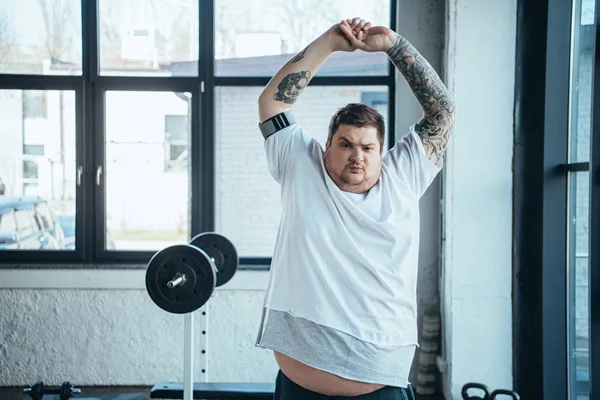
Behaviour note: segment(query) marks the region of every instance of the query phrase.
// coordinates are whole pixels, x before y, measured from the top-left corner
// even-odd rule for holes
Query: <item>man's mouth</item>
[[[358,166],[352,166],[349,168],[351,172],[356,172],[354,173],[362,171],[362,167]]]

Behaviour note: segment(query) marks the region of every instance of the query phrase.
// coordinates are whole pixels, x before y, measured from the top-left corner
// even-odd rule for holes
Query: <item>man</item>
[[[407,40],[386,27],[374,26],[359,17],[335,25],[290,60],[272,79],[259,97],[259,125],[264,137],[269,172],[281,186],[282,213],[256,346],[273,350],[280,370],[277,377],[275,399],[320,399],[329,396],[357,396],[362,399],[414,399],[408,376],[417,343],[416,289],[419,237],[419,200],[442,166],[442,159],[454,121],[454,104],[449,92],[431,66]],[[383,118],[376,110],[361,104],[350,104],[338,111],[331,120],[325,150],[296,123],[290,109],[319,68],[334,51],[384,51],[403,76],[423,109],[423,116],[391,150],[383,153],[385,128]]]

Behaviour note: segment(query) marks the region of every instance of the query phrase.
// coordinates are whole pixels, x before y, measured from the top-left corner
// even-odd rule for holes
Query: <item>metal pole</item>
[[[194,356],[193,345],[193,311],[184,315],[185,320],[184,327],[184,391],[183,400],[193,400],[193,360]]]

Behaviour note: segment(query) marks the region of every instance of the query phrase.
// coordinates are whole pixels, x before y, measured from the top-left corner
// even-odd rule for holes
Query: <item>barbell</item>
[[[157,252],[150,260],[146,272],[146,288],[153,302],[162,309],[170,313],[183,314],[194,311],[202,307],[211,297],[216,287],[226,284],[234,275],[237,270],[239,260],[236,249],[232,242],[222,235],[212,232],[207,232],[196,235],[188,244],[182,244],[171,246]]]

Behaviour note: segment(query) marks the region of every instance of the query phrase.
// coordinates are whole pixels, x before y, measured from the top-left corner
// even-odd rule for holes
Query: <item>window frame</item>
[[[576,382],[584,390],[591,390],[593,380],[600,380],[600,304],[594,300],[600,295],[600,231],[591,227],[600,226],[600,109],[596,105],[600,100],[600,42],[599,38],[600,0],[595,0],[595,59],[593,67],[591,121],[591,150],[589,162],[570,162],[570,105],[572,26],[572,1],[552,0],[534,3],[520,0],[518,4],[517,54],[515,96],[516,101],[515,116],[514,225],[513,277],[514,388],[522,398],[568,399],[571,391],[570,373],[569,288],[572,272],[569,268],[576,251],[568,251],[573,245],[568,222],[570,211],[569,202],[572,197],[571,179],[578,173],[590,170],[589,273],[589,336],[590,376],[589,387],[583,382]],[[590,400],[600,400],[600,391],[590,391]]]
[[[82,75],[52,75],[0,74],[0,89],[41,90],[69,90],[75,92],[76,169],[82,172],[81,179],[77,181],[75,204],[76,214],[75,249],[55,251],[25,250],[0,250],[0,268],[11,268],[20,263],[39,268],[52,268],[70,266],[77,268],[144,268],[156,251],[107,251],[104,247],[106,227],[105,181],[103,175],[105,168],[105,92],[110,91],[158,91],[191,93],[192,116],[189,149],[190,204],[189,235],[193,236],[201,232],[214,231],[215,194],[215,93],[217,87],[265,86],[272,77],[215,76],[215,4],[217,0],[199,2],[198,76],[151,77],[100,75],[99,60],[99,0],[91,1],[81,0]],[[311,86],[386,86],[388,90],[388,140],[390,148],[397,139],[395,132],[395,111],[396,70],[390,61],[387,76],[317,76],[312,79]],[[246,257],[240,254],[240,269],[270,269],[271,257]],[[390,28],[396,30],[397,3],[390,0]]]

